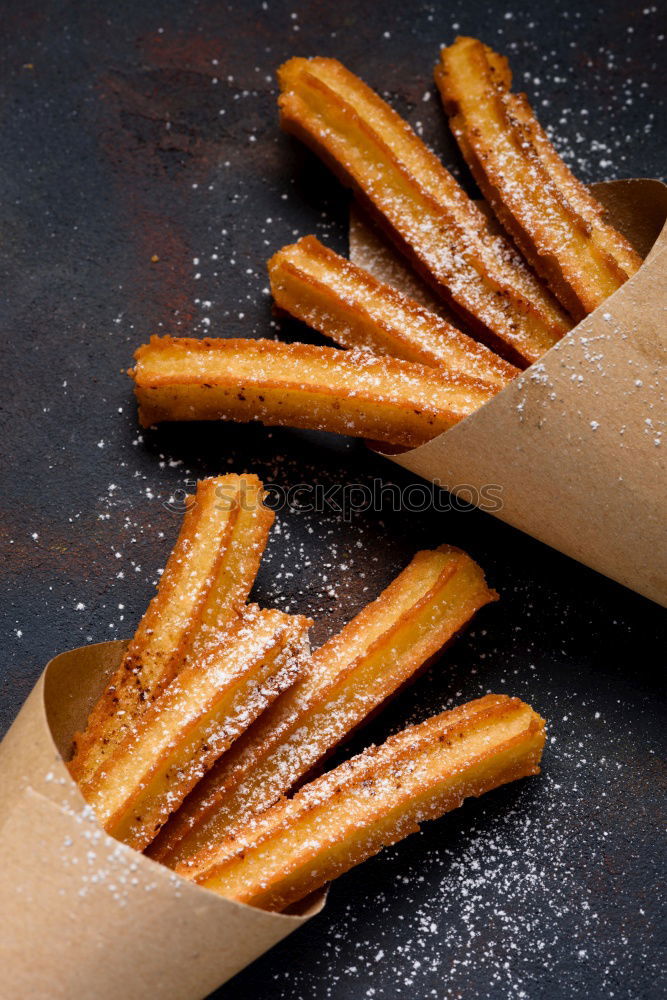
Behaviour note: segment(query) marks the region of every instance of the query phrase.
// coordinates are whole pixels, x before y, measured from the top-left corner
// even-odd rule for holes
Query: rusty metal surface
[[[318,162],[278,132],[275,109],[274,68],[291,54],[335,54],[390,98],[446,160],[459,169],[429,75],[440,44],[459,32],[478,34],[507,52],[544,120],[556,128],[582,179],[659,175],[664,154],[663,77],[658,8],[639,4],[480,4],[250,3],[4,2],[0,60],[2,134],[0,222],[4,396],[2,401],[3,647],[0,708],[4,731],[48,659],[67,647],[129,635],[145,606],[179,525],[171,497],[201,475],[246,469],[279,486],[393,483],[404,490],[413,481],[356,443],[320,434],[235,426],[172,426],[139,435],[126,369],[134,348],[152,332],[262,336],[273,329],[264,263],[270,252],[307,231],[344,250],[348,198]],[[320,640],[381,589],[417,548],[448,541],[478,558],[502,597],[354,745],[489,689],[527,698],[550,720],[544,776],[469,805],[335,884],[325,913],[215,994],[217,998],[506,997],[658,997],[662,795],[664,616],[658,608],[476,511],[393,510],[386,494],[383,508],[341,515],[335,491],[323,511],[283,507],[254,594],[260,601],[316,614]],[[281,336],[317,338],[281,319]]]

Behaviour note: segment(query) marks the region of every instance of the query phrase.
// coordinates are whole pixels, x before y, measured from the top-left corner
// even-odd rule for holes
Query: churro
[[[135,353],[136,365],[132,372],[142,426],[168,420],[197,420],[230,419],[240,421],[258,420],[265,424],[317,429],[364,437],[396,446],[413,447],[437,435],[474,411],[498,391],[499,386],[458,374],[447,375],[433,369],[392,358],[374,356],[365,351],[350,351],[265,340],[163,338],[155,337]]]
[[[565,166],[535,118],[525,95],[510,93],[512,78],[507,60],[474,38],[459,37],[453,45],[442,49],[435,77],[456,139],[481,191],[526,258],[577,321],[596,308],[640,267],[641,259],[624,237],[604,221],[604,209]]]
[[[178,873],[228,898],[268,910],[283,910],[345,871],[419,829],[420,824],[460,806],[466,797],[477,796],[508,782],[537,773],[545,738],[544,721],[524,702],[501,695],[490,695],[406,729],[378,747],[373,747],[302,788],[292,799],[284,800],[252,822],[236,837],[228,838],[202,851],[191,863],[178,866]]]
[[[478,609],[498,597],[489,589],[479,566],[462,551],[445,545],[435,551],[420,551],[385,591],[315,653],[304,676],[268,709],[207,775],[161,832],[150,851],[152,857],[172,866],[198,851],[202,846],[241,829],[253,815],[272,805],[281,795],[291,790],[372,712],[405,683],[466,624]]]
[[[346,348],[361,348],[439,369],[446,373],[457,372],[503,386],[519,372],[516,368],[439,316],[323,245],[312,235],[282,249],[271,258],[268,265],[272,292],[277,305]]]
[[[314,149],[355,192],[361,203],[442,297],[461,314],[473,333],[524,367],[535,361],[562,337],[571,324],[556,301],[519,256],[511,245],[491,227],[485,215],[397,113],[382,99],[336,60],[292,58],[279,69],[281,125]]]
[[[264,611],[251,604],[221,635],[220,645],[210,648],[184,668],[157,701],[137,720],[132,732],[81,790],[108,834],[139,850],[146,848],[170,814],[215,761],[284,689],[295,681],[306,660],[308,619],[290,616],[278,611]]]
[[[121,663],[91,713],[85,730],[74,737],[75,753],[68,767],[78,782],[87,782],[121,742],[132,723],[172,680],[190,658],[199,656],[209,643],[215,643],[218,634],[242,609],[255,578],[274,515],[262,502],[263,486],[254,475],[229,475],[201,480],[185,514],[178,539],[161,578],[157,594],[151,602]]]

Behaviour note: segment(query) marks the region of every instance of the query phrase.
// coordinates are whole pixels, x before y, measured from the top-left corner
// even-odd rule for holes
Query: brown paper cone
[[[0,908],[3,915],[0,954],[3,996],[47,1000],[94,996],[95,1000],[144,1000],[199,1000],[321,910],[323,895],[301,916],[272,914],[224,899],[189,882],[103,833],[64,765],[74,732],[83,726],[90,708],[125,649],[125,642],[107,642],[60,654],[48,665],[0,747]]]
[[[657,602],[667,604],[666,478],[664,456],[667,449],[665,394],[666,379],[665,310],[667,279],[667,187],[658,181],[644,179],[601,183],[592,189],[607,208],[611,221],[624,232],[646,259],[637,274],[565,336],[556,346],[477,412],[427,444],[387,458],[467,499],[479,500],[489,486],[500,486],[501,508],[490,511],[500,519]],[[350,231],[350,258],[386,281],[414,295],[414,275],[405,282],[406,271],[387,246],[355,216]]]

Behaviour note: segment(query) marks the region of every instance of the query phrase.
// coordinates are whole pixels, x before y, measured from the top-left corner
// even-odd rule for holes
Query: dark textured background
[[[290,54],[335,54],[387,96],[458,171],[430,75],[439,45],[460,32],[477,34],[509,53],[516,73],[583,180],[659,175],[664,156],[662,12],[650,3],[486,3],[234,2],[2,3],[0,207],[3,356],[2,434],[4,587],[1,710],[5,728],[50,656],[81,643],[128,636],[143,611],[180,521],[165,501],[199,475],[249,469],[278,484],[393,481],[406,486],[410,479],[357,444],[319,434],[226,425],[167,427],[139,436],[129,382],[122,373],[135,347],[154,331],[266,336],[272,322],[264,260],[285,242],[311,231],[343,250],[348,198],[322,167],[276,128],[274,70]],[[660,609],[478,512],[358,512],[348,524],[334,509],[318,513],[283,509],[254,593],[261,602],[316,613],[321,640],[386,584],[417,548],[447,541],[463,546],[481,562],[503,599],[485,611],[431,671],[374,723],[365,740],[490,689],[521,695],[548,718],[550,735],[543,776],[469,804],[335,884],[325,913],[219,991],[217,998],[501,997],[654,997],[660,995],[660,906],[663,719],[660,697],[665,624]],[[305,334],[281,322],[282,335]]]

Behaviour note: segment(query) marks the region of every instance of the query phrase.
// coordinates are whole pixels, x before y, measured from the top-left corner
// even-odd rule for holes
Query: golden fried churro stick
[[[369,212],[442,297],[460,313],[477,336],[525,366],[540,357],[569,329],[570,323],[555,300],[506,241],[492,229],[483,211],[466,195],[462,188],[397,113],[335,59],[295,59],[286,62],[279,70],[281,125],[313,148],[355,192]]]
[[[323,246],[314,236],[308,236],[276,253],[268,263],[272,292],[277,305],[346,348],[366,348],[377,354],[393,356],[450,372],[457,372],[503,386],[518,373],[517,369],[494,353],[406,295],[379,281],[368,272]]]
[[[259,420],[266,424],[317,429],[370,438],[399,446],[413,447],[445,430],[489,400],[500,387],[461,375],[450,375],[393,358],[375,357],[367,353],[264,340],[203,340],[154,337],[135,353],[137,363],[132,372],[142,426],[166,420]]]
[[[272,706],[217,764],[165,827],[150,851],[152,857],[172,866],[207,844],[243,827],[252,815],[265,809],[291,789],[373,711],[404,684],[461,629],[480,607],[498,598],[487,586],[481,568],[462,551],[446,546],[435,551],[421,551],[387,589],[314,654],[307,674]]]
[[[199,481],[194,499],[184,517],[179,537],[162,575],[157,593],[150,604],[120,665],[91,713],[85,731],[75,736],[75,754],[69,766],[73,777],[80,782],[88,781],[119,744],[132,722],[169,683],[191,656],[199,656],[208,643],[215,642],[219,631],[242,609],[255,578],[275,514],[263,505],[263,485],[255,475],[229,475]]]
[[[140,851],[148,845],[172,811],[176,808],[210,766],[280,693],[295,681],[306,660],[308,619],[286,615],[278,611],[264,611],[251,604],[228,628],[219,644],[185,667],[164,693],[138,720],[134,731],[81,790],[107,832]]]
[[[500,695],[491,695],[402,731],[382,745],[370,749],[302,788],[292,799],[282,801],[247,827],[237,838],[230,838],[200,854],[191,866],[180,865],[177,872],[231,899],[269,910],[281,910],[342,873],[417,830],[422,822],[439,817],[462,804],[466,797],[476,796],[521,777],[537,774],[545,738],[544,722],[525,702]]]
[[[459,37],[453,45],[441,51],[441,60],[436,70],[436,79],[452,128],[475,179],[500,220],[524,254],[577,321],[597,307],[639,268],[642,261],[622,235],[604,222],[604,210],[570,172],[558,155],[535,119],[525,95],[510,95],[511,75],[507,61],[474,38]]]
[[[593,239],[613,257],[628,277],[641,266],[641,259],[627,239],[617,230],[605,221],[606,209],[574,175],[560,157],[536,118],[525,94],[506,92],[504,99],[517,128],[521,131],[523,146],[527,154],[540,160],[543,168],[553,179],[569,204],[583,217],[590,226]],[[508,92],[511,85],[511,75],[508,70],[509,79],[506,86]]]

